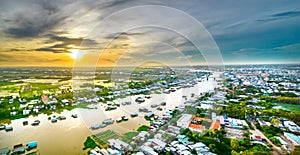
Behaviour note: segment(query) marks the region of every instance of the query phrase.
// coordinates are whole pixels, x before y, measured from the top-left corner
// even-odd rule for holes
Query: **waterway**
[[[18,119],[11,122],[14,130],[9,132],[3,131],[5,130],[0,131],[0,148],[11,147],[14,145],[21,143],[25,144],[32,141],[37,141],[39,153],[43,155],[64,154],[84,154],[83,147],[83,143],[87,136],[105,130],[110,129],[121,134],[130,131],[135,131],[141,124],[149,125],[149,122],[144,120],[144,114],[137,111],[141,107],[146,107],[154,113],[161,116],[167,110],[173,109],[188,100],[193,99],[192,94],[199,95],[199,94],[213,89],[217,86],[214,78],[209,78],[209,80],[204,79],[203,82],[199,82],[191,88],[182,88],[168,94],[151,94],[151,98],[146,100],[144,103],[138,104],[133,101],[140,95],[130,96],[122,99],[118,99],[113,102],[118,102],[131,101],[132,105],[120,106],[118,109],[110,111],[105,111],[105,105],[101,104],[94,105],[98,109],[75,109],[71,111],[63,111],[60,115],[66,116],[66,120],[59,120],[55,123],[51,123],[47,115],[43,114],[33,117]],[[105,128],[91,131],[89,127],[94,124],[100,123],[106,118],[111,118],[115,119],[121,116],[128,116],[129,121],[119,123],[115,123],[106,127]],[[166,101],[166,106],[164,106],[162,111],[156,110],[156,108],[151,108],[151,104],[160,104],[162,101]],[[130,118],[130,112],[138,112],[140,117]],[[42,122],[37,126],[31,126],[30,124],[35,120],[39,120]],[[26,120],[29,121],[29,125],[25,126],[21,123]],[[78,114],[79,118],[72,118],[71,115],[75,113]],[[220,73],[213,73],[212,77],[218,77]],[[49,116],[57,115],[59,114],[53,114]],[[182,97],[186,95],[186,99]]]

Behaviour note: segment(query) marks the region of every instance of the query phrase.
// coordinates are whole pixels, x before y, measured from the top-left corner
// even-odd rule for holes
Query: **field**
[[[93,135],[93,138],[101,145],[105,145],[109,139],[122,139],[122,136],[118,134],[111,130],[106,130],[106,131],[98,133],[98,134]]]
[[[273,107],[275,109],[281,109],[290,111],[298,113],[300,113],[300,105],[294,104],[288,104],[282,103],[278,103],[277,106]]]
[[[130,143],[130,141],[131,141],[133,137],[138,135],[138,132],[128,132],[123,135],[120,135],[111,130],[107,130],[103,132],[101,132],[99,133],[92,136],[92,137],[95,141],[95,142],[99,144],[100,146],[105,147],[107,146],[107,143],[109,139],[119,139],[124,141],[125,142]]]

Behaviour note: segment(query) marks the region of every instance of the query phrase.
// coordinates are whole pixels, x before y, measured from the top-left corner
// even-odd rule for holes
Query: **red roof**
[[[204,128],[204,126],[195,124],[189,124],[189,128],[193,128],[203,130]]]
[[[220,126],[220,122],[217,120],[215,123],[213,128],[216,130],[218,130]]]
[[[261,139],[261,136],[256,135],[255,138],[257,139]]]

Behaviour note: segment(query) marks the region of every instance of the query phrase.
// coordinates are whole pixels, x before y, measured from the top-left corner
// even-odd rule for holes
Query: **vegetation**
[[[285,103],[292,104],[296,104],[300,105],[300,98],[296,97],[278,97],[277,100],[279,103]]]
[[[88,136],[84,143],[84,147],[83,150],[85,150],[89,148],[93,149],[98,146],[93,139],[89,136],[89,138]]]
[[[251,144],[249,138],[246,138],[241,141],[234,139],[227,138],[223,135],[225,135],[225,131],[223,130],[209,131],[203,135],[198,134],[189,130],[190,129],[185,129],[182,134],[188,136],[191,141],[198,142],[202,142],[208,146],[211,150],[213,152],[217,154],[227,155],[236,154],[259,154],[268,155],[270,154],[270,150],[265,146],[258,144]]]
[[[123,141],[128,143],[132,141],[132,138],[138,135],[140,133],[136,132],[128,132],[126,133],[125,133],[122,140],[123,140]]]
[[[293,112],[298,113],[300,113],[300,105],[296,104],[291,104],[283,103],[280,103],[276,104],[276,106],[280,107],[275,109],[280,109]]]
[[[140,126],[137,130],[137,131],[141,132],[139,131],[148,131],[149,127],[145,125]]]
[[[110,139],[122,139],[122,136],[118,134],[111,130],[106,130],[106,131],[98,133],[94,135],[93,136],[93,137],[97,143],[98,142],[100,145],[104,145],[108,143],[106,142]]]

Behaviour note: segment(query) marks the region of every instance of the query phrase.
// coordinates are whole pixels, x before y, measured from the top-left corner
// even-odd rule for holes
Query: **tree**
[[[300,146],[295,146],[295,149],[289,153],[291,154],[289,155],[299,155],[300,153]]]
[[[234,139],[231,139],[230,144],[231,148],[234,150],[238,151],[240,146],[238,140]]]

